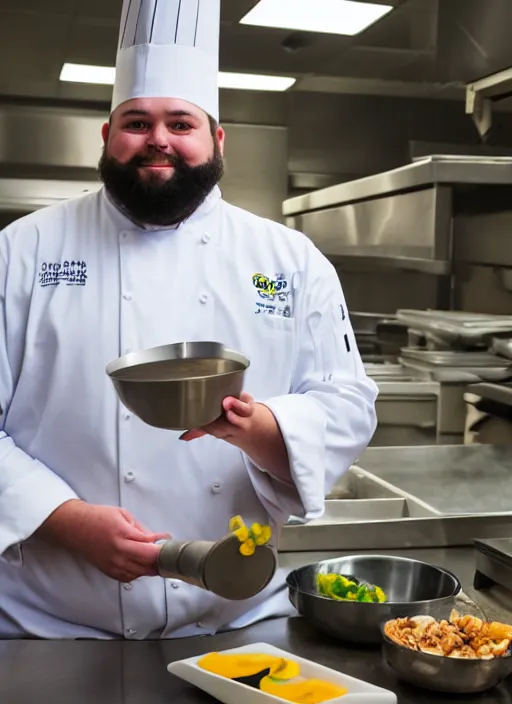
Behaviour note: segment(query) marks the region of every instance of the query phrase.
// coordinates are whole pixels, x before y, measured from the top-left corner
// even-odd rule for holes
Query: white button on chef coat
[[[197,623],[207,624],[207,632],[243,627],[264,618],[292,613],[281,569],[264,592],[247,601],[231,602],[184,582],[178,590],[159,577],[137,578],[130,591],[79,557],[30,537],[60,504],[77,497],[89,503],[123,507],[151,531],[169,533],[179,540],[217,540],[227,533],[230,516],[240,512],[247,522],[271,523],[276,532],[291,514],[312,519],[322,516],[325,495],[365,448],[374,431],[376,387],[366,376],[357,349],[336,271],[305,236],[224,203],[217,187],[189,220],[177,229],[142,231],[113,206],[104,190],[37,211],[0,232],[0,329],[7,332],[0,337],[0,438],[0,638],[28,634],[46,638],[124,636],[142,639],[159,632],[163,638],[197,635]],[[129,423],[105,369],[110,361],[129,351],[188,340],[217,340],[249,357],[251,363],[245,377],[244,389],[272,410],[287,441],[294,488],[273,479],[234,446],[208,436],[189,443],[178,440],[180,433],[152,428],[133,416]],[[196,246],[205,232],[215,235],[215,247]],[[131,294],[134,303],[118,305],[123,292]],[[205,294],[209,305],[196,305]]]

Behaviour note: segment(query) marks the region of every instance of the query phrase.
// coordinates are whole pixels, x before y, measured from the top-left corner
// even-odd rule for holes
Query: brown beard
[[[145,156],[136,156],[124,165],[109,155],[104,147],[98,167],[100,177],[112,198],[135,222],[145,225],[166,227],[177,225],[191,216],[221,179],[224,171],[224,165],[218,142],[214,139],[214,153],[211,159],[197,166],[191,167],[179,156],[154,152]],[[174,174],[165,182],[153,173],[143,180],[138,171],[141,165],[153,162],[170,164],[174,169]]]

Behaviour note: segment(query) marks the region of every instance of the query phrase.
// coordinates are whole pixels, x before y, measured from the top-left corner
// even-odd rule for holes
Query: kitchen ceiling
[[[463,82],[479,76],[465,75],[467,67],[496,70],[512,63],[512,48],[508,35],[512,10],[505,16],[496,12],[506,12],[504,0],[371,0],[394,6],[394,10],[368,29],[355,37],[296,32],[241,25],[240,21],[258,0],[222,0],[221,55],[221,70],[296,76],[298,80],[292,90],[316,90],[334,92],[380,93],[390,95],[431,95],[437,97],[463,96]],[[59,82],[59,75],[64,62],[114,66],[121,0],[0,0],[0,52],[3,68],[0,77],[0,97],[14,96],[39,98],[47,102],[59,100],[110,102],[111,87]],[[488,42],[497,46],[496,35],[502,27],[504,54],[489,53],[487,44],[483,49],[477,34],[484,28]]]

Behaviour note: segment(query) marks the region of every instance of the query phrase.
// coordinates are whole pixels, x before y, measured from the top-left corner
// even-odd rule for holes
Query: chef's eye
[[[180,122],[172,125],[172,129],[176,131],[188,131],[191,129],[191,125],[185,122]]]
[[[139,131],[147,128],[148,124],[140,120],[136,120],[131,122],[126,125],[127,128],[132,130]]]

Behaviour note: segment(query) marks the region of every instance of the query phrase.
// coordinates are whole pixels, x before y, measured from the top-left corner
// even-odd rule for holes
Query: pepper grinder
[[[232,533],[217,541],[185,541],[169,540],[163,544],[158,557],[158,572],[161,577],[178,579],[216,594],[228,600],[243,600],[251,598],[263,590],[268,585],[275,573],[277,562],[274,551],[267,545],[257,546],[253,555],[243,555],[240,551],[240,540]]]

